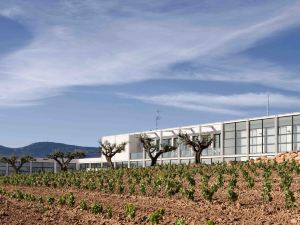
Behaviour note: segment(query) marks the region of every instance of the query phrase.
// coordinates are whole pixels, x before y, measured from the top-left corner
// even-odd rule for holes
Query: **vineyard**
[[[300,196],[300,165],[294,161],[279,163],[275,161],[263,162],[256,162],[250,161],[232,164],[198,165],[168,165],[144,168],[118,169],[82,172],[41,173],[32,175],[20,174],[0,177],[0,197],[1,201],[0,212],[0,218],[1,224],[19,224],[14,218],[23,218],[23,224],[35,223],[40,224],[174,224],[178,225],[191,224],[292,224],[300,224],[299,202]],[[27,216],[23,214],[25,207]],[[20,216],[14,217],[18,212]]]

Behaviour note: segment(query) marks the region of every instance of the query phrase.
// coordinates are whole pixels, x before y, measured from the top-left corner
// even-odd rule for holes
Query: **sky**
[[[151,1],[135,0],[0,0],[0,146],[19,147],[40,141],[52,141],[85,146],[97,146],[101,136],[155,129],[156,110],[160,111],[159,128],[172,127],[267,115],[267,96],[270,95],[270,114],[276,114],[300,111],[300,1],[217,0],[155,0]]]

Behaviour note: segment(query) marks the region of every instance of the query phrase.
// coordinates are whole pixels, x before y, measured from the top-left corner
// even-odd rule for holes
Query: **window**
[[[0,175],[6,175],[6,171],[7,165],[6,163],[0,163]]]
[[[179,151],[175,150],[173,151],[172,151],[162,154],[162,157],[165,158],[173,158],[177,157],[177,152]],[[162,145],[172,145],[173,143],[172,144],[172,139],[170,138],[168,139],[163,139],[162,141]],[[173,141],[176,145],[175,140],[173,140]],[[178,143],[178,138],[177,141]]]
[[[267,119],[263,120],[263,152],[266,153],[275,153],[275,121],[272,117],[272,119]]]
[[[291,116],[287,117],[282,117],[278,119],[278,150],[279,152],[283,152],[292,150],[293,136],[293,117]]]
[[[224,137],[224,154],[227,155],[234,155],[235,153],[235,123],[232,123],[228,124],[224,124],[224,132],[225,130]]]
[[[250,153],[255,154],[263,153],[263,146],[262,148],[263,140],[263,128],[262,130],[263,125],[263,121],[261,120],[256,120],[254,121],[250,121]]]
[[[181,143],[179,143],[180,156],[183,157],[190,157],[192,156],[192,152],[191,148],[186,145],[185,145]]]
[[[225,132],[224,135],[224,151],[225,155],[246,154],[247,154],[247,148],[248,150],[247,143],[247,122],[239,122],[235,123],[225,124],[224,127]]]
[[[80,166],[80,170],[87,170],[89,167],[89,163],[81,163]]]
[[[42,172],[46,171],[50,172],[54,172],[54,163],[52,162],[32,162],[32,170],[33,174],[35,172]]]
[[[300,116],[294,116],[293,119],[293,150],[300,150]]]

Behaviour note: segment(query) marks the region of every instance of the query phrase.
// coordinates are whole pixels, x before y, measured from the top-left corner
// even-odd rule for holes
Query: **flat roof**
[[[215,122],[202,124],[198,124],[183,126],[175,127],[171,128],[167,128],[150,130],[136,132],[124,133],[113,135],[104,136],[101,138],[105,137],[109,137],[123,135],[134,135],[142,133],[157,133],[163,131],[167,131],[169,132],[173,130],[184,129],[186,129],[198,127],[200,126],[205,127],[223,124],[226,123],[240,122],[245,121],[252,120],[267,119],[279,117],[284,117],[289,116],[300,115],[300,112],[292,112],[294,113],[275,114],[274,115],[260,116],[248,118],[244,118],[235,120],[231,120],[219,122]]]

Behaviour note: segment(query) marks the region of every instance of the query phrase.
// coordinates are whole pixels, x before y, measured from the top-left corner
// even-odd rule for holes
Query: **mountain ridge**
[[[97,147],[88,147],[73,145],[61,143],[53,142],[36,142],[29,145],[21,147],[15,148],[8,147],[1,145],[0,146],[0,156],[8,156],[15,155],[19,156],[26,155],[30,155],[34,157],[38,157],[42,158],[47,157],[47,155],[58,149],[61,151],[66,152],[77,150],[81,150],[87,153],[87,157],[100,157],[99,148]]]

